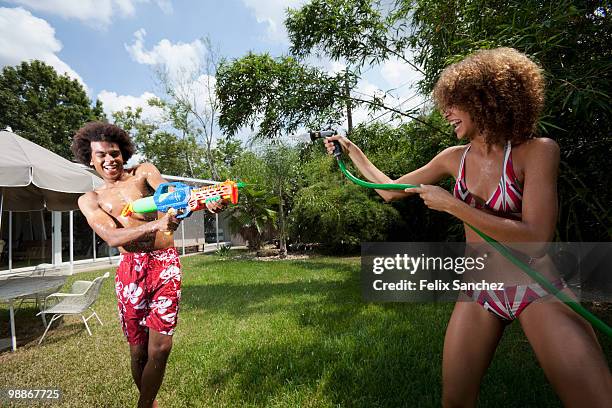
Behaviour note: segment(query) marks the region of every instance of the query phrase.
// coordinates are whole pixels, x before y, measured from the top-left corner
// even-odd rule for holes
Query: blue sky
[[[157,113],[146,106],[146,98],[161,94],[154,78],[154,70],[163,67],[173,72],[203,60],[206,50],[201,39],[208,36],[224,58],[235,58],[245,55],[248,51],[267,52],[274,56],[286,54],[289,46],[283,23],[286,7],[299,7],[305,0],[229,0],[217,1],[169,0],[0,0],[0,66],[15,65],[24,60],[40,59],[55,67],[60,72],[65,72],[81,81],[93,100],[101,99],[108,113],[129,106],[145,106],[145,116],[155,120]],[[389,61],[380,66],[372,67],[360,82],[358,91],[369,95],[402,85],[389,99],[388,104],[398,104],[414,94],[412,86],[419,77],[400,61]],[[332,71],[342,68],[342,62],[316,61],[323,68]],[[369,120],[365,109],[355,113],[356,122]],[[408,108],[422,102],[422,98],[414,98],[401,108]]]

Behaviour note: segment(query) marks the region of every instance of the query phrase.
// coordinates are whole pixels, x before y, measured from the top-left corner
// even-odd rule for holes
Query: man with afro
[[[92,229],[112,247],[117,247],[122,255],[115,279],[120,322],[130,348],[132,377],[140,392],[138,407],[157,407],[155,399],[162,382],[168,357],[172,346],[172,336],[176,326],[179,307],[181,282],[181,266],[174,243],[173,233],[180,221],[171,213],[134,214],[122,217],[121,213],[125,205],[145,196],[151,195],[159,185],[165,182],[157,168],[152,163],[143,163],[131,168],[124,167],[134,152],[134,146],[128,134],[122,129],[114,125],[102,122],[91,122],[78,130],[73,140],[72,149],[76,157],[81,163],[93,167],[104,181],[103,186],[80,197],[79,206]],[[221,211],[225,206],[225,202],[207,202],[207,209],[213,213]]]

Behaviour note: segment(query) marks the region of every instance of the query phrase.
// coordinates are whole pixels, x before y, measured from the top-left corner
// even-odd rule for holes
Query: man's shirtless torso
[[[104,186],[83,196],[81,204],[84,210],[89,213],[87,218],[96,232],[104,238],[106,234],[113,234],[113,230],[121,228],[127,228],[143,226],[149,222],[154,221],[164,214],[156,212],[140,214],[135,213],[128,217],[121,216],[121,212],[126,205],[140,198],[152,195],[156,187],[164,181],[155,167],[147,162],[133,168],[124,170],[120,178],[112,184],[107,182]],[[130,252],[148,252],[173,246],[174,242],[172,232],[151,231],[125,244],[118,246],[119,251],[123,253]]]

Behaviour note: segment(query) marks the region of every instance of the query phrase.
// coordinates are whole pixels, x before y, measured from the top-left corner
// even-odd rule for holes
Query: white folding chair
[[[93,281],[75,281],[72,286],[70,293],[53,293],[46,297],[44,309],[38,314],[51,314],[52,318],[48,324],[44,333],[39,342],[40,345],[53,322],[64,315],[80,315],[90,337],[92,334],[87,322],[90,318],[95,317],[101,325],[103,324],[99,317],[92,307],[99,295],[103,280],[109,277],[109,271],[102,276],[98,277]],[[59,301],[51,307],[47,308],[47,301],[51,298],[55,298]],[[83,315],[88,309],[92,312],[87,318]]]

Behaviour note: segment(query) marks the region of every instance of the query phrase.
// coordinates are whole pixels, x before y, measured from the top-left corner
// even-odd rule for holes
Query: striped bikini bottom
[[[534,301],[551,294],[536,282],[528,285],[522,285],[508,286],[501,290],[470,290],[464,291],[465,294],[484,308],[499,318],[506,321],[512,321],[518,317],[526,307]],[[561,290],[567,287],[566,283],[561,279],[559,279],[550,283],[559,290]]]

